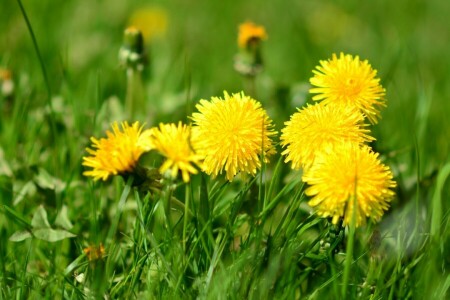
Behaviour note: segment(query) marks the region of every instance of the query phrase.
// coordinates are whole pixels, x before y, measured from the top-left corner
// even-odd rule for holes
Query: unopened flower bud
[[[267,39],[267,35],[264,27],[256,25],[251,22],[245,22],[239,26],[238,44],[240,51],[236,56],[234,66],[236,71],[243,75],[252,77],[255,76],[263,70],[263,63],[261,53],[261,41]]]
[[[9,70],[0,68],[0,87],[2,96],[6,98],[11,98],[14,93],[14,83],[12,79],[11,73]]]
[[[128,27],[124,32],[124,41],[122,46],[119,51],[119,59],[121,64],[127,68],[131,68],[136,69],[141,71],[143,69],[146,62],[146,56],[143,37],[141,31],[134,27]]]

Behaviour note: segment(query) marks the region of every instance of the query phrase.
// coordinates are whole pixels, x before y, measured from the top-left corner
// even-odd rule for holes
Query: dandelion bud
[[[102,259],[105,254],[105,249],[102,243],[101,245],[101,242],[99,246],[93,245],[83,249],[83,251],[87,257],[90,262],[100,259]]]
[[[252,77],[255,76],[262,71],[263,67],[263,62],[261,54],[261,41],[267,39],[267,35],[264,27],[256,25],[251,22],[245,22],[239,26],[238,44],[240,51],[236,56],[234,66],[236,71],[243,75]]]
[[[143,36],[140,30],[134,27],[128,27],[124,32],[124,41],[122,46],[119,51],[119,59],[121,64],[127,68],[131,68],[137,70],[142,71],[146,62],[146,54],[145,52]]]
[[[2,96],[6,98],[10,98],[13,96],[14,92],[14,83],[12,79],[11,73],[9,70],[0,68],[0,87]]]

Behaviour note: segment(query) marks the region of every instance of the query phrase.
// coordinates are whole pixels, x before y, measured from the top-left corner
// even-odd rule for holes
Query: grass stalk
[[[17,0],[20,10],[25,21],[32,40],[34,49],[38,58],[41,71],[43,75],[44,81],[47,91],[47,103],[49,108],[50,114],[50,125],[53,136],[55,139],[57,136],[53,106],[52,101],[52,92],[45,63],[44,62],[42,55],[39,48],[37,40],[35,35],[30,21],[21,0]]]

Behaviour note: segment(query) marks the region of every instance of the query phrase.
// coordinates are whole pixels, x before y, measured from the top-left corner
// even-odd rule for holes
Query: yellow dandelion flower
[[[241,24],[240,24],[239,28],[238,41],[238,46],[241,48],[245,48],[248,46],[249,42],[253,40],[258,41],[267,39],[267,34],[264,27],[262,26],[257,25],[251,22],[246,22]]]
[[[11,76],[11,71],[7,69],[4,69],[0,67],[0,80],[6,81],[11,79],[12,75]]]
[[[150,41],[157,37],[164,36],[167,30],[168,24],[168,19],[167,12],[161,7],[152,6],[150,7],[142,8],[135,11],[131,16],[129,21],[129,25],[138,28],[142,33],[145,41]]]
[[[342,217],[345,225],[350,224],[352,219],[354,202],[356,203],[356,227],[365,224],[367,217],[375,221],[379,221],[383,214],[389,207],[389,203],[394,194],[391,189],[396,187],[396,183],[392,180],[393,176],[389,168],[380,162],[378,153],[373,152],[367,145],[360,146],[353,143],[340,144],[333,152],[318,156],[315,163],[306,170],[302,178],[309,186],[305,191],[306,195],[313,197],[308,204],[313,207],[317,207],[317,211],[320,216],[332,218],[332,222],[336,224]]]
[[[211,101],[201,100],[196,106],[199,112],[193,114],[192,119],[194,123],[193,132],[193,145],[197,152],[204,156],[203,171],[214,177],[221,173],[225,170],[227,179],[231,181],[238,172],[245,172],[254,175],[261,166],[260,157],[262,153],[266,162],[269,155],[275,153],[271,138],[276,132],[272,130],[273,125],[260,103],[243,93],[229,95],[224,91],[224,99],[212,96]]]
[[[168,159],[160,166],[160,173],[163,173],[170,169],[170,175],[175,179],[179,171],[181,171],[184,183],[190,180],[190,174],[197,174],[198,172],[194,165],[201,166],[201,161],[202,157],[194,152],[190,144],[191,134],[191,128],[179,122],[178,125],[174,124],[160,124],[158,128],[154,128],[152,134],[152,142],[156,150]]]
[[[368,126],[362,123],[364,119],[362,114],[346,106],[328,106],[317,104],[315,105],[309,105],[295,113],[291,116],[290,121],[285,122],[286,127],[282,130],[281,141],[281,145],[287,149],[281,154],[286,156],[285,162],[292,162],[292,169],[306,168],[311,165],[314,161],[316,155],[321,152],[330,150],[337,144],[345,142],[363,143],[371,141],[375,139],[367,134],[371,131],[363,128]]]
[[[105,254],[105,249],[102,243],[101,245],[101,242],[99,246],[93,245],[83,249],[83,251],[88,258],[89,261],[94,261],[102,258]]]
[[[331,60],[324,61],[320,61],[320,65],[313,70],[314,76],[310,79],[310,83],[315,87],[309,90],[316,95],[312,99],[318,101],[322,100],[326,104],[332,104],[349,106],[359,110],[368,118],[371,123],[376,123],[379,116],[378,106],[385,106],[385,90],[380,84],[380,79],[376,77],[377,71],[373,69],[367,60],[361,61],[358,56],[346,55],[341,53],[339,59],[334,53]]]
[[[143,126],[140,126],[138,121],[134,123],[130,126],[126,121],[121,124],[122,130],[120,130],[118,123],[114,122],[112,125],[113,132],[107,131],[107,138],[103,138],[99,140],[93,137],[91,139],[93,149],[86,148],[86,150],[91,156],[83,157],[83,165],[94,169],[86,171],[82,175],[91,176],[96,180],[100,179],[107,180],[110,175],[114,175],[126,173],[133,171],[141,155],[146,152],[151,150],[153,147],[149,138],[151,134],[150,130],[143,130]]]

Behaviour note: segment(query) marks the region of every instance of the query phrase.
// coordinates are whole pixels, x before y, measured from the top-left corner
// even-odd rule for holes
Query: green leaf
[[[13,174],[9,165],[4,156],[4,152],[2,148],[0,146],[0,175],[5,175],[9,177],[11,177]]]
[[[33,216],[33,218],[31,224],[33,228],[50,228],[50,225],[48,221],[47,214],[47,213],[43,206],[41,205],[36,211]]]
[[[34,193],[36,190],[35,184],[31,181],[29,181],[23,185],[15,198],[13,204],[15,206],[21,202],[25,197],[26,195],[30,195]]]
[[[433,208],[431,212],[432,217],[431,218],[431,228],[430,232],[432,236],[438,239],[440,238],[440,230],[442,222],[442,217],[443,213],[442,209],[443,201],[442,196],[442,192],[445,183],[450,174],[450,162],[441,169],[438,175],[437,179],[436,186],[432,200],[432,206]]]
[[[32,237],[32,236],[31,232],[27,231],[16,231],[9,239],[10,241],[15,242],[19,242]]]
[[[6,205],[4,205],[2,206],[6,215],[14,221],[21,226],[29,228],[33,227],[32,226],[24,217],[17,213],[17,212]]]
[[[68,213],[67,206],[65,205],[63,205],[60,211],[57,216],[55,221],[55,225],[57,225],[67,230],[70,230],[73,226],[68,217]]]
[[[38,174],[35,175],[33,179],[38,186],[43,189],[55,190],[55,192],[60,192],[64,190],[66,186],[66,184],[57,178],[50,175],[45,169],[41,168],[38,169]]]
[[[65,230],[59,229],[44,228],[40,228],[38,229],[33,229],[33,233],[36,238],[46,241],[50,242],[54,242],[69,238],[71,238],[77,236]]]
[[[124,115],[124,110],[123,106],[120,101],[117,97],[113,96],[105,100],[97,115],[97,119],[101,123],[105,122],[105,123],[109,124],[113,121],[115,120],[119,120],[123,119]]]
[[[0,197],[2,204],[11,206],[14,193],[13,188],[13,182],[12,177],[0,174]]]

